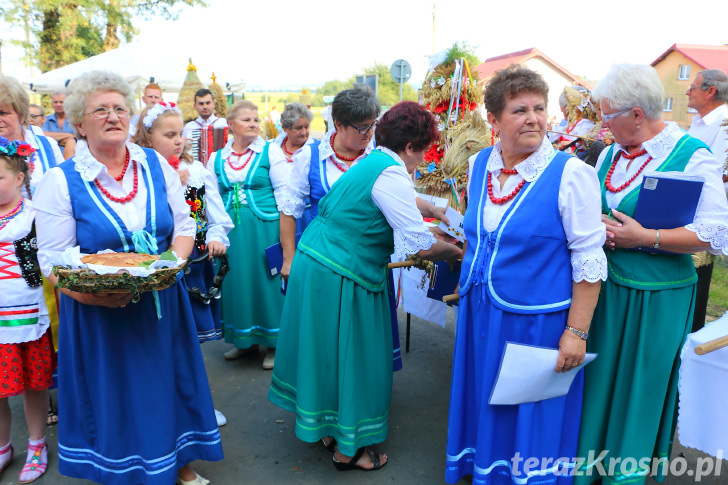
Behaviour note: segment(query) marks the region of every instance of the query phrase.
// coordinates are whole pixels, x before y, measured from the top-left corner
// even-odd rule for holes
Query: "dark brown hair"
[[[499,71],[488,81],[484,90],[484,99],[486,110],[497,118],[499,118],[505,107],[507,100],[512,98],[522,93],[536,93],[543,96],[544,102],[548,103],[548,94],[549,88],[542,76],[538,73],[518,64],[514,64]]]

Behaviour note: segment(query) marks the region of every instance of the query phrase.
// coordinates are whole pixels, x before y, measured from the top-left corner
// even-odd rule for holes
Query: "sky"
[[[420,85],[427,73],[429,54],[449,48],[455,42],[467,42],[480,60],[534,47],[573,73],[594,81],[600,79],[612,64],[622,62],[649,64],[675,43],[717,45],[728,43],[726,24],[728,5],[720,0],[713,0],[699,5],[683,0],[611,0],[586,9],[587,2],[552,2],[529,0],[495,2],[483,0],[374,0],[355,2],[348,0],[267,1],[207,0],[207,7],[183,7],[176,21],[138,18],[135,24],[141,31],[136,39],[140,54],[179,60],[166,76],[184,78],[188,56],[197,64],[199,77],[207,84],[213,69],[222,83],[245,83],[248,89],[271,89],[296,86],[313,87],[334,79],[345,80],[377,62],[389,66],[396,60],[405,59],[412,65],[411,84]],[[3,72],[27,80],[20,58],[23,54],[3,41]],[[9,41],[6,27],[0,23],[0,39]],[[433,5],[435,14],[433,39]]]

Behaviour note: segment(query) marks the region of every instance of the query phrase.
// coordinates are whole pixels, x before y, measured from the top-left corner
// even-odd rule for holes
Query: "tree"
[[[25,34],[25,40],[15,43],[25,47],[26,56],[44,72],[57,68],[118,47],[122,38],[129,42],[137,32],[131,23],[134,15],[153,15],[168,19],[175,19],[179,13],[175,7],[179,5],[205,5],[204,0],[8,0],[8,6],[3,12],[6,22],[23,27]]]
[[[399,92],[400,88],[399,84],[392,79],[389,67],[383,64],[375,63],[375,65],[363,69],[362,74],[368,75],[377,74],[378,78],[378,97],[379,101],[382,106],[391,106],[399,102]],[[312,106],[325,106],[323,99],[324,96],[334,96],[339,92],[343,90],[352,88],[356,80],[356,74],[346,81],[334,80],[327,82],[317,90],[315,94],[312,98]],[[411,85],[405,83],[403,87],[403,100],[417,101],[417,93]]]

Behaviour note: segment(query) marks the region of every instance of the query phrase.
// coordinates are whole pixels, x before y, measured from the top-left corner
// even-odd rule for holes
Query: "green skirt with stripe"
[[[247,206],[243,204],[238,211],[238,221],[234,211],[230,209],[229,214],[235,223],[235,228],[229,233],[230,247],[227,253],[230,269],[223,282],[221,304],[222,330],[225,341],[232,344],[237,348],[244,349],[256,344],[277,347],[281,309],[283,305],[283,296],[280,290],[280,276],[270,277],[265,252],[265,248],[279,242],[279,220],[264,221],[255,216]]]
[[[599,353],[594,362],[585,367],[585,380],[578,457],[595,459],[604,451],[608,451],[601,463],[575,479],[575,485],[585,485],[602,476],[604,484],[644,484],[646,476],[657,473],[654,478],[660,481],[666,467],[653,467],[652,458],[669,458],[675,427],[677,404],[679,359],[680,350],[692,324],[695,293],[695,284],[681,288],[651,291],[635,289],[615,284],[610,279],[604,283],[591,326],[587,352]]]
[[[299,250],[295,256],[281,320],[279,340],[269,397],[273,403],[296,414],[295,436],[306,442],[315,442],[325,436],[335,436],[341,453],[352,457],[358,448],[385,441],[388,430],[388,416],[391,397],[393,365],[391,324],[386,291],[371,293],[331,270]]]

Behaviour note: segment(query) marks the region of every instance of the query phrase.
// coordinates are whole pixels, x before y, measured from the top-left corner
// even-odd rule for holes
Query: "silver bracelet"
[[[582,331],[570,326],[567,324],[565,327],[566,330],[568,330],[579,337],[585,341],[587,340],[589,335],[588,332],[586,332]]]

